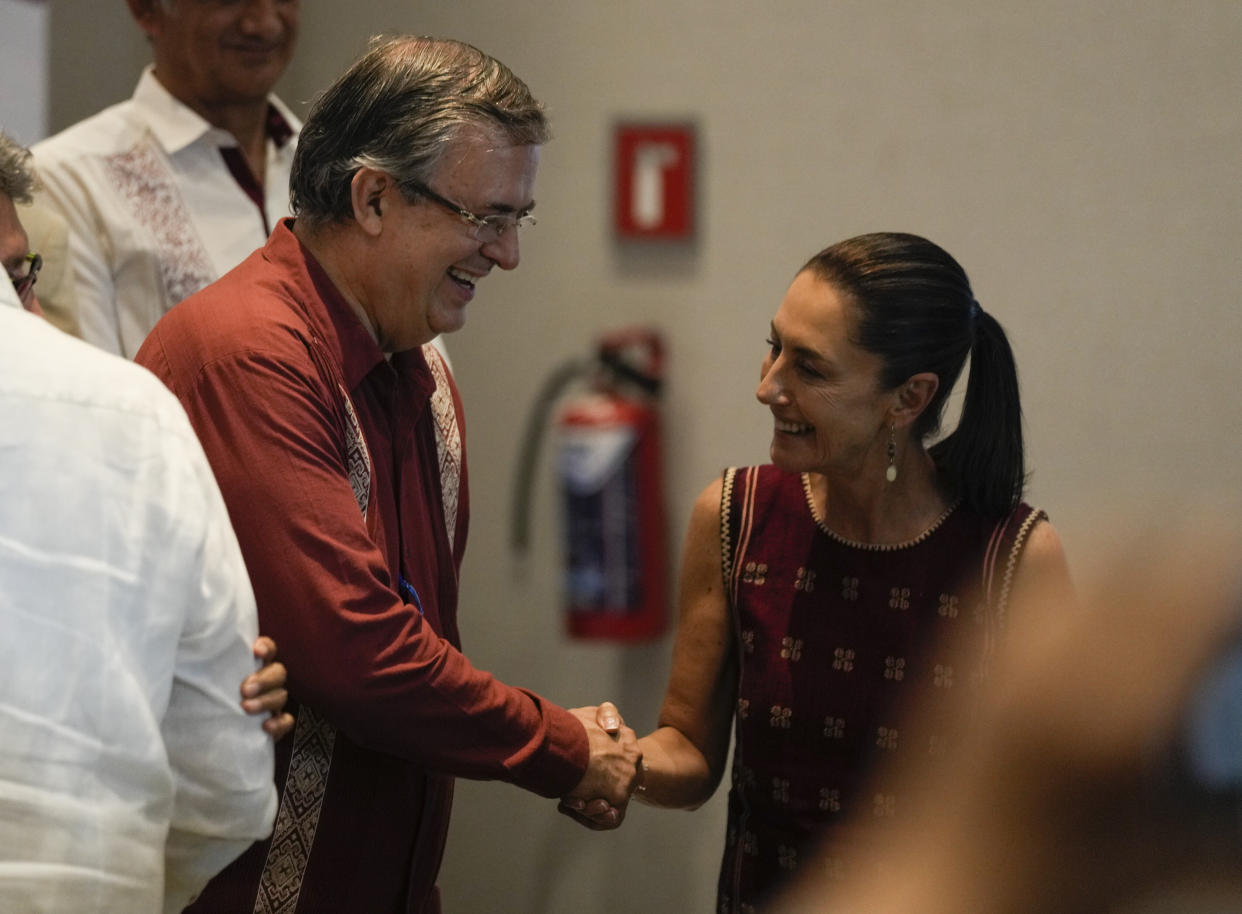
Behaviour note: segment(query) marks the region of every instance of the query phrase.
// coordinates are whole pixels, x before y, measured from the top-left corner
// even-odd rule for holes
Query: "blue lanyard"
[[[414,604],[421,616],[423,614],[423,610],[419,596],[414,587],[405,579],[403,575],[399,575],[399,589],[401,593],[408,601]]]

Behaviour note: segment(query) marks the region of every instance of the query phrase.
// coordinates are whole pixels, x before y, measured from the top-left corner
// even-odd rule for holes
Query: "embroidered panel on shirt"
[[[153,237],[159,257],[161,277],[169,300],[174,303],[180,302],[216,279],[204,245],[194,229],[192,218],[171,173],[151,141],[147,139],[128,151],[105,158],[104,163],[111,182],[134,217]]]
[[[439,467],[446,526],[451,551],[454,545],[459,502],[462,464],[462,442],[446,369],[440,355],[430,343],[423,347],[425,358],[435,380],[436,388],[431,398],[431,406],[434,419]]]
[[[325,797],[336,732],[313,708],[303,706],[299,711],[289,769],[255,903],[254,914],[292,914],[296,909]],[[339,386],[347,420],[345,461],[350,484],[364,520],[368,511],[373,471],[371,459],[354,406],[345,389]]]
[[[290,764],[254,908],[255,914],[292,914],[296,909],[325,797],[335,738],[335,729],[313,709],[303,706],[298,711]]]
[[[340,391],[348,422],[346,430],[346,449],[345,460],[350,483],[362,516],[366,518],[369,505],[372,479],[372,463],[360,423],[350,397],[344,387],[338,385]]]

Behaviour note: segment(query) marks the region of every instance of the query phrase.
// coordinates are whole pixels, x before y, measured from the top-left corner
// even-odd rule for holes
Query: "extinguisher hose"
[[[629,382],[633,384],[646,394],[653,397],[658,397],[662,387],[662,379],[641,371],[633,366],[615,352],[609,351],[602,351],[599,356],[600,362],[620,380]]]
[[[528,549],[530,537],[530,506],[533,494],[535,470],[537,466],[539,452],[549,414],[563,390],[570,384],[588,371],[594,363],[575,360],[560,366],[542,385],[528,415],[520,444],[519,456],[515,475],[511,513],[510,547],[514,553],[524,557]]]

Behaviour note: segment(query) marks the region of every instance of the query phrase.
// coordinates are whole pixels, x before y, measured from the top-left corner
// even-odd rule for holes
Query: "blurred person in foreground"
[[[856,827],[859,815],[896,823],[908,813],[900,783],[873,781],[873,774],[899,758],[951,754],[962,737],[951,709],[958,693],[987,691],[993,648],[1004,636],[1014,599],[1035,580],[1070,594],[1069,574],[1059,540],[1045,514],[1022,501],[1025,479],[1020,400],[1013,356],[1001,324],[976,301],[965,271],[946,251],[919,236],[877,232],[848,239],[819,252],[797,273],[773,319],[756,397],[772,412],[771,465],[728,470],[701,494],[693,509],[683,554],[678,626],[671,674],[657,730],[641,740],[645,770],[637,799],[652,805],[694,809],[712,795],[723,773],[733,727],[735,733],[727,834],[718,890],[719,912],[750,912],[762,906],[826,834],[825,856],[831,866],[845,866],[856,843],[871,837]],[[946,401],[969,355],[970,368],[960,420],[950,435],[935,444]],[[571,799],[563,807],[594,827],[611,827],[620,817],[612,811]],[[917,701],[922,709],[920,740],[902,723],[905,706]],[[980,631],[979,650],[956,650],[955,632]]]
[[[894,773],[918,801],[919,814],[854,858],[847,877],[816,860],[772,909],[779,914],[846,911],[861,914],[957,914],[966,910],[1000,914],[1084,914],[1091,911],[1234,911],[1242,897],[1242,581],[1236,557],[1242,544],[1235,521],[1224,523],[1215,509],[1186,512],[1195,518],[1195,528],[1173,532],[1167,524],[1174,512],[1115,528],[1148,530],[1140,543],[1118,534],[1083,591],[1083,612],[1063,613],[1056,593],[1031,592],[998,656],[995,683],[981,703],[957,708],[974,719],[970,737],[953,765],[918,759]]]
[[[459,571],[466,543],[469,508],[462,404],[450,371],[430,340],[461,328],[478,286],[493,269],[519,266],[519,230],[530,221],[540,148],[550,134],[542,107],[509,68],[473,47],[455,41],[402,37],[378,42],[315,102],[301,135],[291,177],[295,218],[278,224],[264,249],[162,318],[136,356],[169,386],[185,406],[219,481],[250,572],[263,628],[277,640],[289,667],[295,736],[276,753],[281,803],[272,840],[256,845],[210,885],[195,909],[214,914],[259,910],[394,913],[439,911],[436,877],[445,842],[455,777],[503,780],[553,799],[576,793],[623,805],[636,781],[639,753],[632,729],[621,728],[611,705],[570,711],[475,668],[461,651],[457,620]]]
[[[283,712],[285,673],[270,639],[258,638],[253,593],[216,484],[182,408],[149,373],[65,335],[36,315],[39,255],[31,253],[14,204],[27,200],[35,183],[26,151],[0,132],[0,258],[8,275],[0,285],[0,770],[0,911],[122,911],[133,914],[180,911],[214,874],[270,828],[275,810],[271,740],[289,731],[293,720]],[[267,664],[257,673],[252,652]],[[247,714],[267,715],[262,727]]]

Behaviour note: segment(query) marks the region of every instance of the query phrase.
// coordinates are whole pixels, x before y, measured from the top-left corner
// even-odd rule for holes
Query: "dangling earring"
[[[897,469],[895,463],[896,450],[895,433],[895,423],[890,423],[890,438],[887,446],[888,464],[886,471],[886,478],[889,483],[894,482],[897,477]]]

